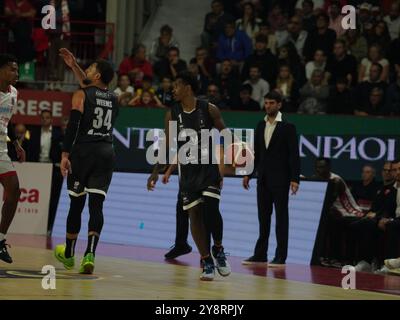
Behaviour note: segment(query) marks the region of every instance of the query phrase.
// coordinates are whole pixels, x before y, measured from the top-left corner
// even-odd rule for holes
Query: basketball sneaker
[[[0,260],[1,260],[9,264],[11,264],[13,261],[11,257],[8,252],[7,247],[11,247],[7,244],[6,245],[6,240],[2,240],[1,242],[0,240]]]
[[[226,255],[222,246],[220,247],[213,246],[212,249],[212,255],[214,259],[215,265],[219,274],[224,277],[225,277],[229,276],[231,272],[231,268],[229,263],[227,260]]]
[[[80,274],[93,274],[94,268],[95,257],[94,257],[93,253],[88,253],[88,254],[84,256],[81,262],[80,268],[79,271]]]
[[[73,269],[75,264],[75,260],[74,257],[66,258],[65,255],[66,245],[64,244],[60,245],[58,245],[55,247],[54,254],[56,259],[63,264],[64,268],[68,270],[72,270]]]
[[[209,258],[203,259],[202,265],[203,263],[203,271],[200,277],[200,280],[205,281],[213,281],[215,276],[215,268],[213,260],[211,257],[207,257]]]
[[[384,261],[385,266],[389,269],[396,269],[400,268],[400,258],[396,259],[388,259]]]
[[[192,251],[192,247],[187,244],[185,245],[174,245],[168,253],[166,253],[164,257],[168,260],[177,258],[177,257],[188,254]]]

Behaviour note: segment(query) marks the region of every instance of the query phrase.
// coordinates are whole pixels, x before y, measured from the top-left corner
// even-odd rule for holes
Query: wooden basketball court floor
[[[229,278],[222,278],[218,274],[213,282],[201,282],[199,278],[200,272],[198,255],[193,253],[173,262],[163,261],[163,250],[105,244],[100,243],[96,259],[96,267],[95,274],[91,276],[78,275],[77,269],[68,272],[54,259],[52,249],[55,244],[62,243],[62,239],[51,239],[44,237],[20,236],[10,236],[9,241],[12,246],[10,250],[15,262],[9,265],[0,262],[0,300],[41,300],[45,299],[82,300],[104,299],[137,300],[179,300],[183,299],[194,300],[270,300],[303,299],[307,300],[318,299],[355,299],[359,300],[380,299],[400,299],[400,276],[383,276],[358,272],[356,280],[357,290],[345,290],[340,287],[343,276],[340,270],[318,267],[290,265],[283,269],[269,269],[265,267],[245,267],[240,264],[241,259],[230,256],[233,272]],[[42,268],[46,265],[54,265],[56,269],[56,290],[46,290],[42,288]],[[77,250],[79,259],[86,244],[81,242]]]

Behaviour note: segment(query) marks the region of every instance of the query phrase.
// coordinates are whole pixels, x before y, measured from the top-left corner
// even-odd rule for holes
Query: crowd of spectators
[[[159,37],[155,39],[149,51],[141,44],[133,50],[132,56],[125,59],[119,67],[120,82],[118,91],[133,85],[135,92],[125,101],[127,106],[141,106],[137,90],[142,88],[141,80],[146,76],[158,90],[140,90],[141,94],[147,92],[145,100],[158,107],[168,107],[172,102],[171,84],[179,72],[187,70],[199,80],[199,95],[210,100],[222,110],[263,111],[263,96],[271,90],[278,90],[284,97],[283,112],[310,114],[335,114],[387,116],[400,114],[400,1],[339,1],[335,0],[262,1],[234,1],[212,0],[211,10],[204,19],[204,29],[199,38],[199,45],[192,59],[185,61],[180,57],[179,40],[174,37],[173,28],[168,25],[162,26]],[[341,7],[347,4],[357,7],[357,29],[343,30]],[[122,75],[128,75],[131,82],[125,85],[127,78]]]

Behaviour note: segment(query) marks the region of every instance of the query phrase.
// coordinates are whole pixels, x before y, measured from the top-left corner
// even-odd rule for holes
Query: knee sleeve
[[[70,196],[70,208],[69,213],[67,219],[67,233],[72,234],[79,234],[81,226],[81,215],[85,205],[86,199],[86,194],[85,196],[77,197]]]
[[[103,195],[97,194],[90,194],[89,197],[89,212],[90,216],[89,223],[89,232],[95,232],[99,234],[101,233],[103,226],[104,222],[103,209],[103,205],[105,198]]]

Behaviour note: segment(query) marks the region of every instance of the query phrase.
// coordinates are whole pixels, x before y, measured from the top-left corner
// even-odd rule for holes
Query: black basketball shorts
[[[183,210],[188,210],[203,202],[204,201],[204,197],[211,197],[220,200],[221,190],[219,187],[213,186],[209,186],[203,190],[196,192],[191,192],[181,191],[182,202],[183,206]]]
[[[111,182],[115,164],[115,154],[112,144],[100,142],[98,143],[90,143],[75,145],[72,151],[70,157],[72,172],[68,177],[67,181],[68,191],[71,196],[78,197],[88,194],[93,193],[102,195],[106,197]]]

